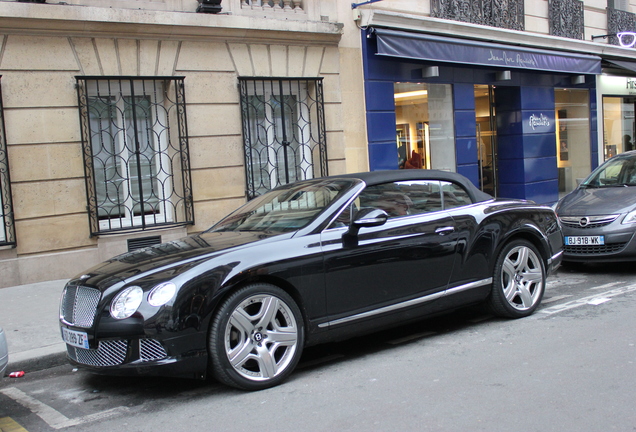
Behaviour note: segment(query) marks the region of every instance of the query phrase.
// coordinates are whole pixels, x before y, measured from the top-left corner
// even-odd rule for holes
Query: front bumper
[[[88,349],[80,348],[67,344],[67,356],[70,363],[75,366],[95,373],[107,375],[135,375],[184,377],[202,379],[206,378],[207,364],[207,350],[186,348],[194,346],[191,335],[189,336],[181,336],[161,341],[149,338],[131,339],[111,339],[95,341],[92,345],[96,345],[96,349]]]
[[[615,262],[636,260],[636,226],[632,225],[621,225],[622,216],[607,226],[588,228],[578,228],[562,224],[564,239],[568,236],[604,236],[604,245],[578,245],[574,246],[564,245],[564,251],[563,260],[569,262]]]

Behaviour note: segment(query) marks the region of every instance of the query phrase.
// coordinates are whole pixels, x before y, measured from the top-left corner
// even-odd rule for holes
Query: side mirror
[[[357,228],[357,230],[364,227],[373,227],[380,226],[386,223],[388,219],[388,214],[384,210],[378,209],[361,209],[355,216],[355,218],[352,224],[352,228]]]
[[[355,216],[355,218],[348,231],[348,232],[343,235],[343,243],[345,247],[354,247],[358,245],[358,234],[360,229],[384,225],[388,219],[388,215],[384,210],[376,209],[361,209]]]

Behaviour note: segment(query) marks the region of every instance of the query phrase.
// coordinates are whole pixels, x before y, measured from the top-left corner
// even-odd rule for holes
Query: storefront
[[[595,56],[518,47],[428,34],[368,27],[363,33],[363,51],[370,168],[374,170],[404,168],[428,168],[459,172],[487,192],[500,197],[528,198],[541,203],[554,203],[560,195],[575,188],[577,178],[589,171],[598,158],[597,130],[594,123],[596,100],[596,76],[601,70],[600,58]]]
[[[603,74],[597,77],[597,89],[598,97],[601,102],[599,106],[599,118],[603,120],[600,122],[599,141],[603,144],[602,149],[601,162],[619,153],[636,149],[634,142],[636,135],[635,113],[636,101],[636,73],[631,76],[623,76]]]

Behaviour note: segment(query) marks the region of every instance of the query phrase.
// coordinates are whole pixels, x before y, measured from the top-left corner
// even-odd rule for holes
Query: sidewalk
[[[64,279],[6,288],[0,288],[0,325],[4,330],[7,338],[9,353],[9,362],[7,373],[15,371],[23,371],[27,373],[66,363],[66,348],[60,336],[59,323],[59,303],[63,288],[68,279]]]

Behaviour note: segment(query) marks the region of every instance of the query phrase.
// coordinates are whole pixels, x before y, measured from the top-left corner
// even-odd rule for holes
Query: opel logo
[[[589,223],[589,219],[588,217],[584,217],[580,219],[579,224],[582,227],[586,227]]]

